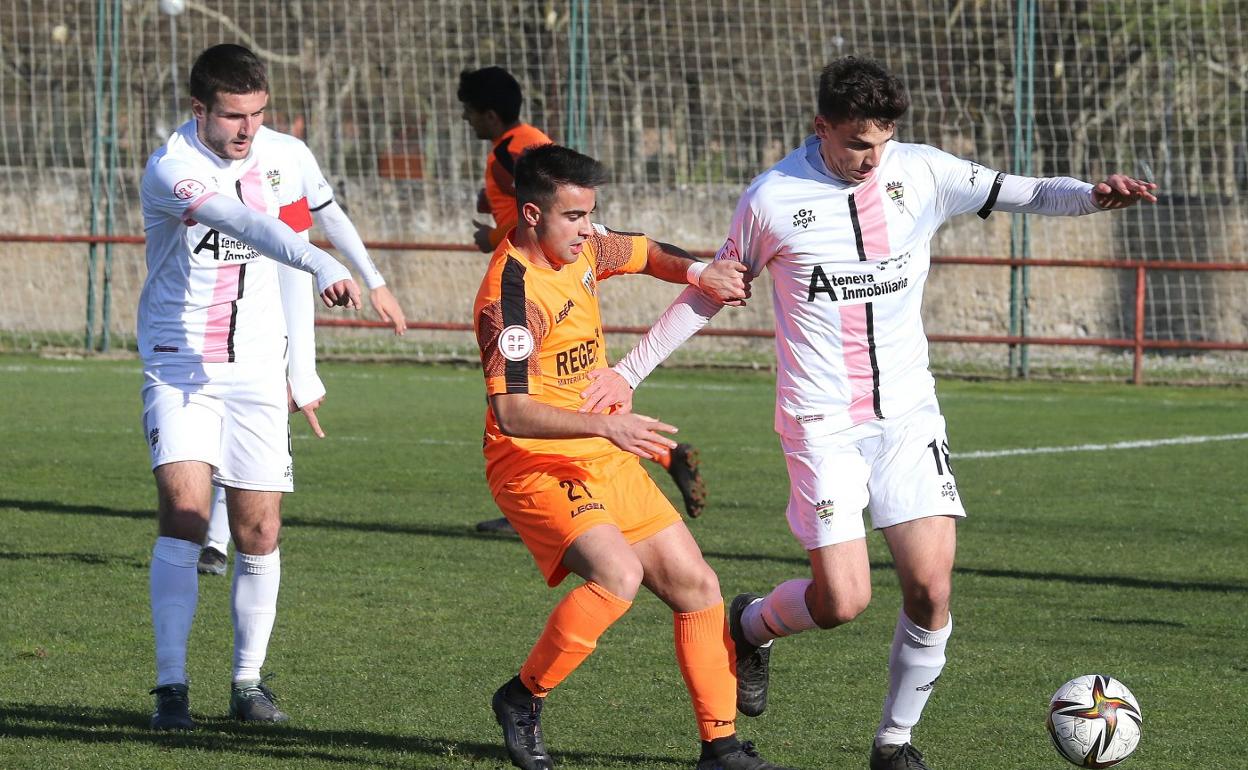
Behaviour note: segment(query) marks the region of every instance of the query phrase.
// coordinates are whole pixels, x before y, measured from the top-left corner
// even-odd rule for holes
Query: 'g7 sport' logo
[[[808,227],[811,223],[815,221],[815,213],[811,210],[803,208],[793,215],[793,223],[794,227],[800,226],[804,229]]]

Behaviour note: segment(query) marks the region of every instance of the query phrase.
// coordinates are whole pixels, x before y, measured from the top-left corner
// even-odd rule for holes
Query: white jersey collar
[[[817,135],[809,135],[803,143],[800,155],[807,168],[816,176],[837,186],[844,189],[852,189],[869,182],[874,177],[874,173],[861,183],[854,184],[835,176],[829,171],[821,154],[819,145],[820,141]],[[891,153],[895,140],[889,140],[885,145],[880,164],[882,166],[886,157]]]

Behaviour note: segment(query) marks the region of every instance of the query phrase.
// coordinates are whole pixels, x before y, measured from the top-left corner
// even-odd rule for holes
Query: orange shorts
[[[631,453],[620,451],[592,461],[544,462],[539,470],[520,474],[509,481],[494,495],[497,505],[516,530],[533,557],[549,586],[557,586],[570,572],[561,561],[567,549],[575,539],[592,527],[608,523],[617,527],[630,544],[639,542],[680,521],[681,517],[641,465],[639,458]]]

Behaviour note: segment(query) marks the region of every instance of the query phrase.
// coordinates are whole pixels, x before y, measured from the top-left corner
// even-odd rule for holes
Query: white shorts
[[[873,528],[878,529],[930,516],[965,517],[950,463],[945,422],[934,399],[900,418],[866,422],[833,434],[806,439],[781,438],[790,480],[790,501],[786,512],[791,531],[807,550],[866,537],[862,509],[869,508]]]
[[[143,427],[151,455],[152,468],[179,461],[201,461],[214,467],[213,484],[249,490],[289,492],[293,490],[293,473],[288,416],[285,367],[283,362],[278,364],[186,363],[149,365],[144,368],[143,405]]]

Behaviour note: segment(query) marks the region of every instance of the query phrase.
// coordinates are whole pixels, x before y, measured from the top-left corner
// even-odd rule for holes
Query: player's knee
[[[233,533],[238,550],[244,553],[255,555],[263,555],[273,552],[278,546],[280,531],[280,522],[259,522],[241,527],[235,527]]]
[[[834,594],[816,592],[813,604],[810,608],[812,618],[820,628],[829,629],[850,622],[864,611],[872,598],[869,585],[862,589]]]
[[[619,559],[607,565],[601,565],[594,576],[594,581],[622,599],[631,601],[636,595],[642,583],[644,573],[640,561],[633,559]]]
[[[711,567],[703,561],[697,566],[690,569],[684,581],[685,592],[689,599],[689,604],[695,605],[700,608],[709,606],[723,600],[717,575]]]
[[[906,613],[915,623],[930,629],[932,620],[942,620],[948,614],[951,597],[951,581],[943,579],[928,581],[921,581],[905,587],[903,594]]]
[[[162,506],[159,514],[158,531],[161,536],[196,542],[202,542],[207,533],[208,519],[206,513],[193,506],[170,503]]]

